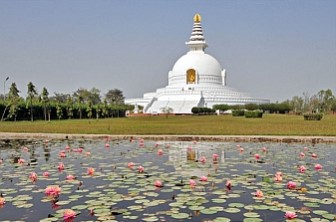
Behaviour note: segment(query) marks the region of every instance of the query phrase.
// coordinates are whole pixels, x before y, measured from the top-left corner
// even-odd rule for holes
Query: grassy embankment
[[[0,132],[48,133],[85,134],[121,134],[125,135],[138,134],[148,135],[152,134],[183,135],[286,135],[309,136],[336,136],[336,116],[330,115],[325,116],[321,121],[304,121],[302,116],[288,115],[266,115],[261,119],[249,119],[242,117],[233,117],[229,115],[223,116],[170,116],[167,118],[163,116],[131,117],[130,118],[89,120],[69,120],[53,121],[49,122],[41,121],[32,122],[28,121],[10,122],[0,122]]]

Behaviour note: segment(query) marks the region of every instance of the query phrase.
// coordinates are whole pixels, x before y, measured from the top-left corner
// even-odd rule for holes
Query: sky
[[[227,85],[260,98],[269,99],[273,102],[281,102],[306,93],[311,96],[321,90],[331,89],[336,95],[336,0],[168,0],[41,0],[0,0],[0,93],[7,92],[12,82],[16,83],[22,97],[26,96],[27,84],[31,81],[40,93],[45,86],[51,95],[55,93],[72,93],[81,88],[91,89],[93,87],[100,89],[102,96],[110,89],[120,89],[126,98],[142,97],[143,93],[150,92],[168,85],[168,73],[179,58],[189,51],[185,43],[189,38],[192,30],[194,13],[201,13],[203,31],[208,47],[205,52],[214,56],[227,71]]]

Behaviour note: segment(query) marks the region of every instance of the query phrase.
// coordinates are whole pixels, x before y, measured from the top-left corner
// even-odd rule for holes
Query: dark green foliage
[[[215,112],[216,111],[212,109],[207,107],[193,107],[192,109],[192,113],[198,115],[213,115]]]
[[[251,111],[245,111],[244,116],[247,118],[262,118],[263,114],[263,112],[259,110],[255,110]]]
[[[304,120],[315,120],[319,121],[323,118],[323,114],[321,113],[306,113],[302,116],[304,116]]]
[[[258,109],[269,112],[270,113],[275,113],[284,114],[288,113],[291,109],[290,104],[287,102],[283,102],[281,103],[274,103],[264,104],[260,104]]]
[[[75,103],[72,108],[72,112],[69,112],[69,108],[66,103],[49,102],[51,103],[48,106],[48,110],[50,113],[50,119],[55,120],[59,119],[61,113],[61,119],[69,119],[71,116],[71,119],[79,119],[80,116],[78,111],[80,107]],[[104,109],[104,115],[102,115],[102,109],[97,106],[92,106],[92,112],[91,117],[96,117],[98,112],[98,116],[102,118],[106,118],[125,117],[126,110],[130,108],[126,105],[107,105]],[[30,111],[30,107],[27,107],[25,101],[20,101],[16,106],[16,115],[10,115],[10,111],[11,110],[7,109],[4,115],[4,119],[12,121],[19,120],[30,120],[31,118]],[[32,109],[33,107],[34,120],[45,120],[44,106],[41,102],[37,104],[33,104]],[[81,104],[82,114],[82,118],[88,118],[87,107],[84,103],[82,106]],[[0,113],[2,114],[7,106],[2,102],[0,102]],[[58,112],[59,115],[57,115],[57,108]]]
[[[230,109],[230,106],[226,104],[217,104],[213,106],[214,111],[215,110],[226,111]]]
[[[244,116],[245,111],[243,110],[232,110],[232,116],[236,117],[243,116]]]
[[[257,104],[249,103],[251,104],[245,104],[245,109],[250,110],[255,110],[259,109],[259,105]]]

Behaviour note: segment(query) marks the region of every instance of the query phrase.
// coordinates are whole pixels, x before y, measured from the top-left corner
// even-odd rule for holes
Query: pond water
[[[144,141],[140,139],[128,141],[111,141],[107,139],[103,141],[69,141],[38,141],[24,145],[12,144],[0,149],[0,221],[173,221],[253,221],[335,221],[336,209],[336,144],[318,144],[314,145],[265,143],[231,143]],[[53,185],[54,193],[46,191]],[[289,218],[292,211],[293,219],[285,218],[286,212]],[[70,218],[64,219],[65,213]]]

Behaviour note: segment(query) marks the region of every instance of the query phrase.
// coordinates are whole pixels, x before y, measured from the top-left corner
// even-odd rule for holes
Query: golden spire
[[[201,18],[200,13],[199,15],[198,13],[194,15],[194,22],[196,23],[200,23],[201,22]]]

